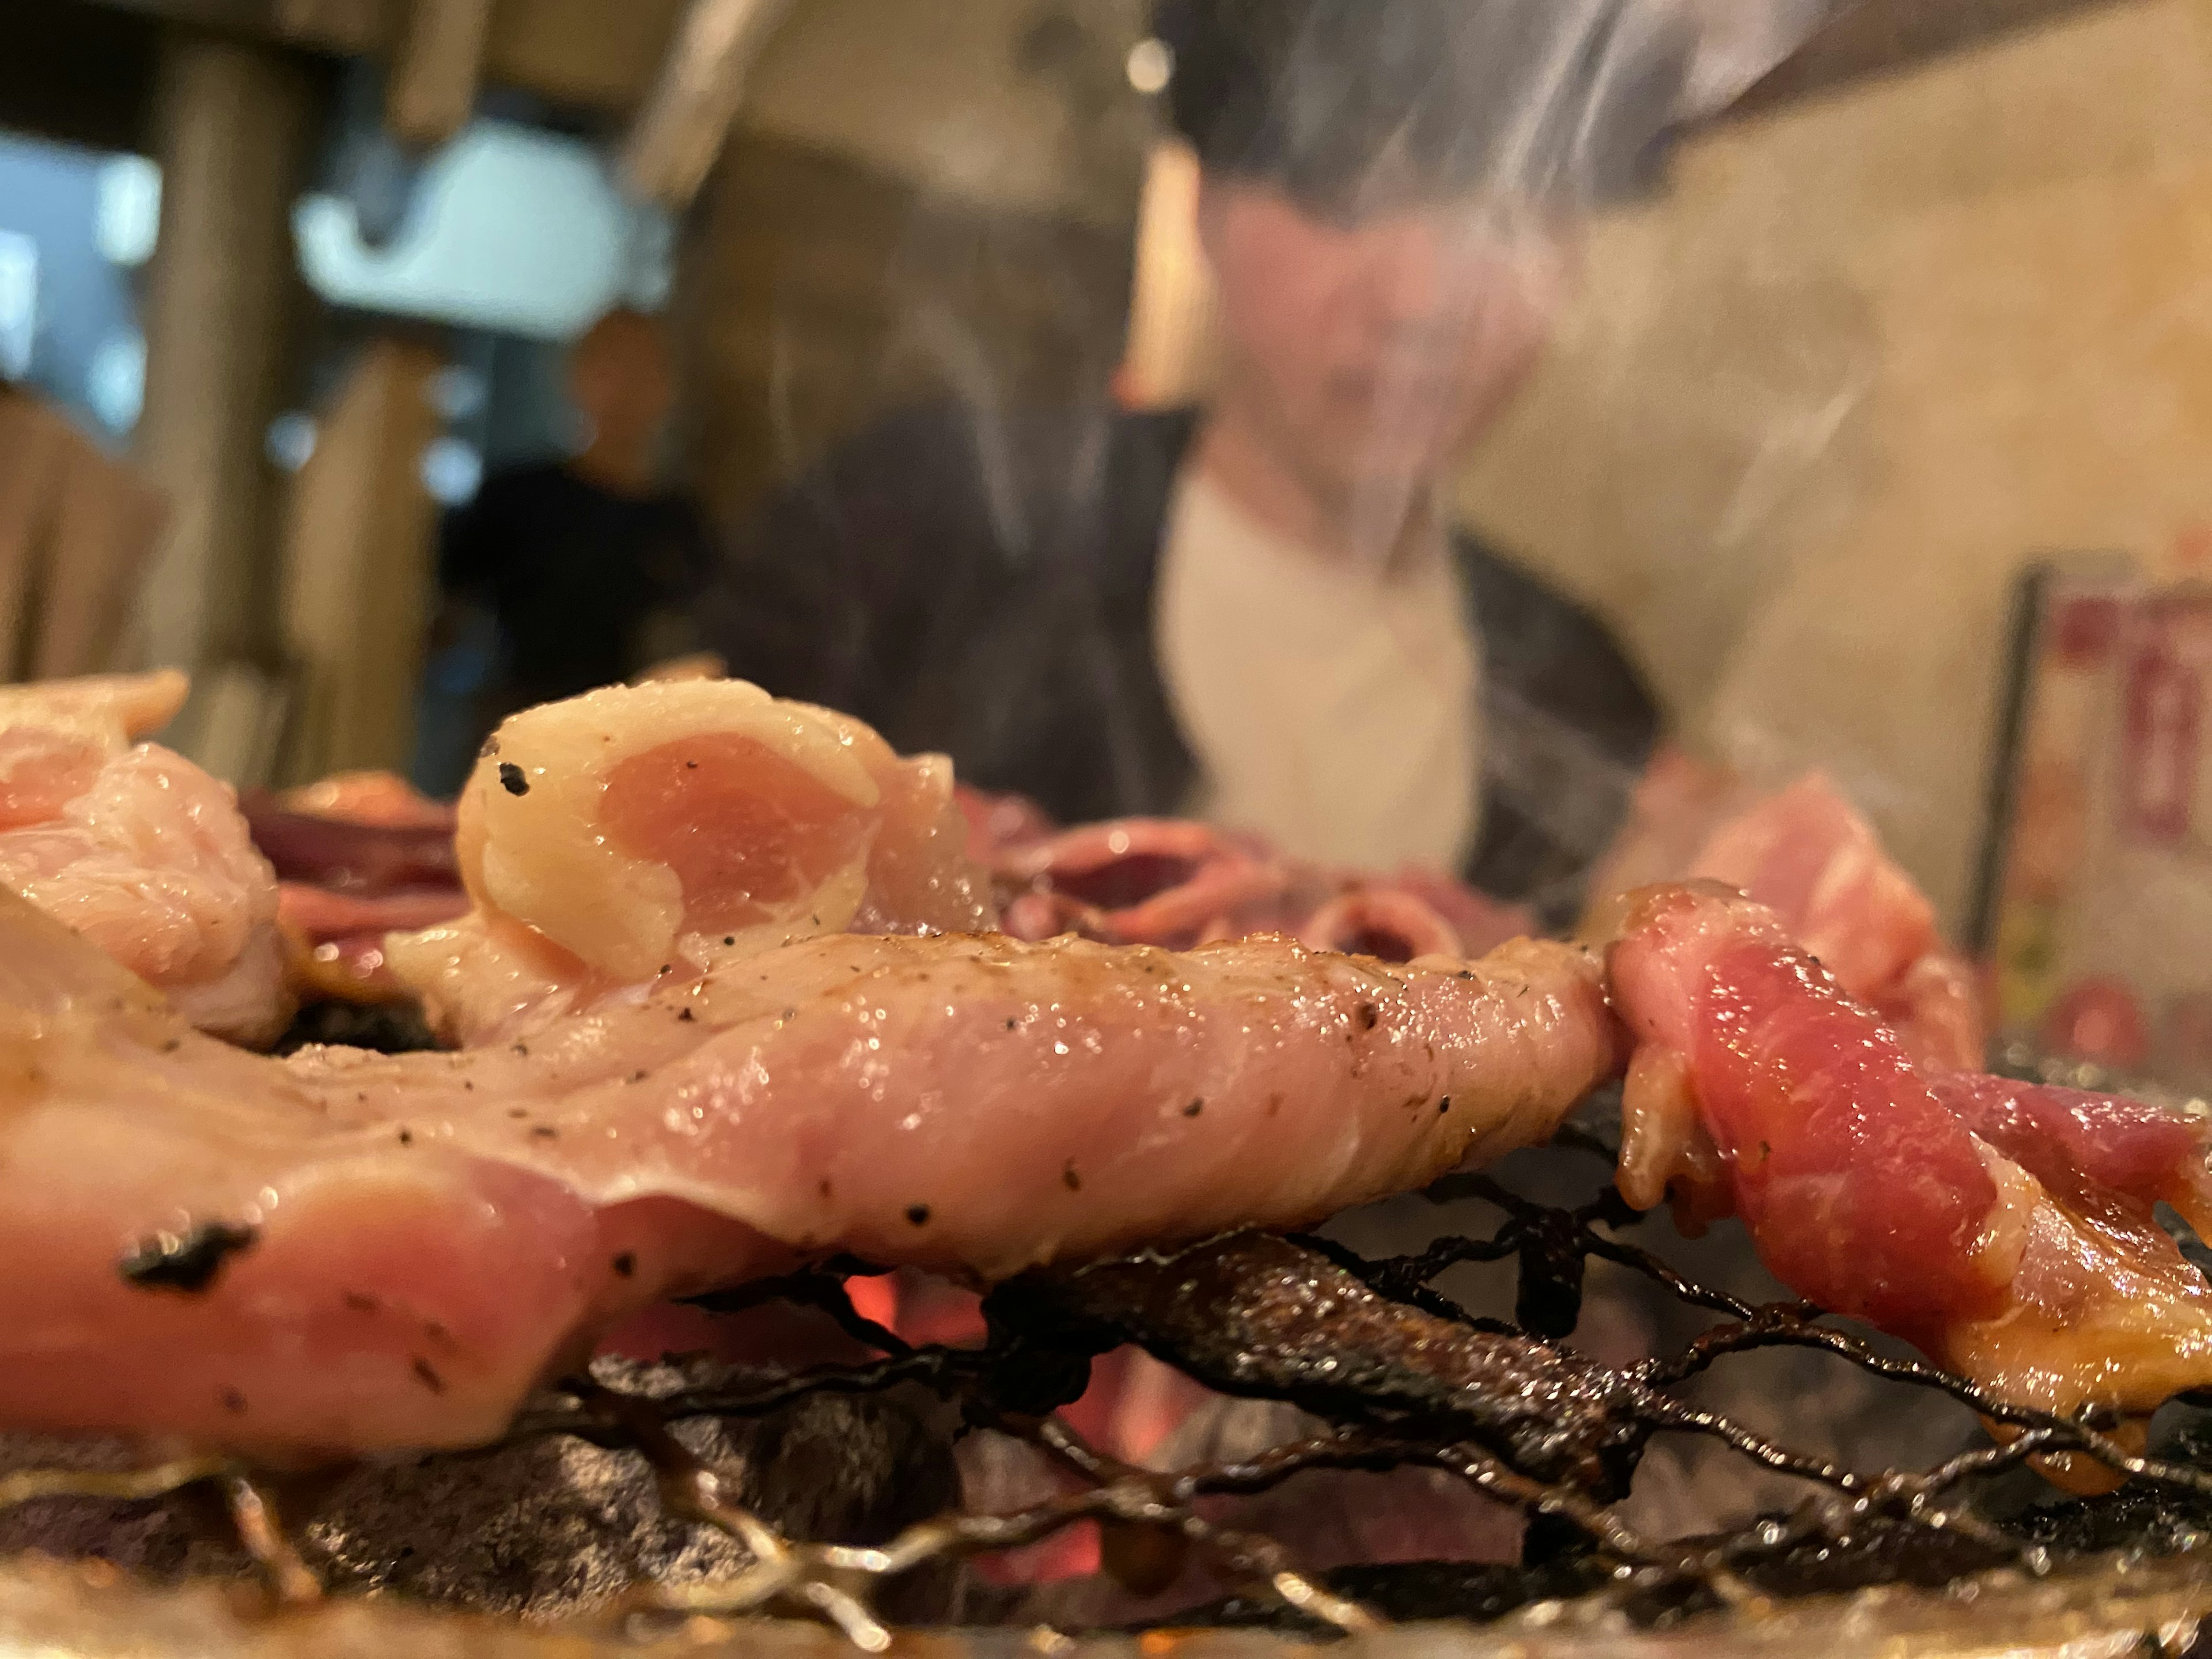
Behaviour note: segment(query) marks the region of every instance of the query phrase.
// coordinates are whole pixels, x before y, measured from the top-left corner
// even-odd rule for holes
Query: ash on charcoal
[[[680,1586],[729,1576],[750,1564],[745,1550],[720,1531],[669,1517],[643,1458],[556,1434],[483,1454],[429,1456],[355,1469],[319,1488],[279,1488],[306,1562],[334,1590],[393,1594],[459,1610],[549,1620],[597,1612],[639,1581]],[[737,1499],[785,1535],[801,1541],[882,1542],[909,1525],[959,1506],[960,1489],[948,1439],[896,1399],[814,1394],[761,1419],[696,1419],[674,1425],[675,1437],[711,1468],[737,1474]],[[82,1499],[46,1499],[0,1516],[0,1549],[105,1559],[147,1576],[240,1576],[251,1569],[214,1504],[191,1494],[157,1502],[123,1504]],[[746,1380],[706,1361],[644,1365],[603,1359],[593,1374],[605,1386],[650,1396]],[[7,1444],[8,1466],[118,1468],[142,1460],[115,1443],[15,1439]],[[943,1618],[955,1604],[956,1577],[950,1569],[919,1571],[890,1588],[884,1612],[913,1621]]]
[[[287,1056],[310,1046],[323,1045],[358,1048],[387,1054],[429,1050],[437,1046],[419,1006],[410,1001],[364,1006],[329,1001],[303,1007],[291,1026],[276,1045],[275,1053]]]
[[[232,1577],[249,1572],[252,1566],[213,1494],[196,1490],[152,1502],[70,1498],[41,1498],[0,1510],[0,1558],[33,1552],[67,1560],[100,1559],[145,1577],[165,1580],[187,1577]],[[0,1436],[0,1474],[35,1468],[112,1473],[142,1468],[149,1461],[144,1449],[118,1439],[15,1434]]]

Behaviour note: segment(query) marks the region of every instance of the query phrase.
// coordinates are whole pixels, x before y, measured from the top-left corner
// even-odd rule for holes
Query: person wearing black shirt
[[[515,710],[621,682],[647,665],[643,632],[654,617],[687,606],[707,575],[711,555],[700,517],[688,500],[659,486],[657,453],[672,396],[672,376],[659,326],[639,313],[619,310],[601,319],[578,343],[570,364],[572,399],[590,427],[586,446],[568,460],[524,466],[495,474],[447,525],[441,552],[440,582],[448,599],[476,602],[489,610],[501,634],[502,665],[479,717],[484,730]]]
[[[1682,100],[1689,43],[1634,0],[1163,0],[1155,27],[1172,52],[1171,112],[1201,163],[1199,233],[1221,298],[1222,369],[1205,409],[1160,413],[931,407],[898,416],[844,446],[774,501],[738,543],[702,608],[702,641],[742,678],[865,718],[902,749],[946,751],[968,782],[1029,795],[1067,823],[1135,814],[1192,815],[1265,834],[1293,852],[1341,864],[1444,867],[1564,924],[1626,815],[1633,784],[1659,742],[1661,715],[1638,672],[1601,623],[1504,554],[1449,526],[1443,504],[1453,462],[1504,410],[1540,356],[1576,270],[1577,227],[1592,208],[1646,186]]]

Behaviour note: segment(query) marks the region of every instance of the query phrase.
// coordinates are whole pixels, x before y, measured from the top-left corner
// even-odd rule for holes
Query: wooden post
[[[410,0],[405,32],[388,76],[386,121],[394,137],[416,149],[429,149],[449,140],[467,124],[473,112],[491,21],[492,0]]]
[[[272,660],[277,646],[275,525],[276,472],[264,458],[264,433],[288,392],[299,289],[289,215],[302,184],[317,101],[310,74],[284,50],[176,30],[165,40],[157,79],[154,128],[164,180],[161,233],[146,303],[147,387],[137,448],[143,467],[171,502],[169,529],[145,587],[140,653],[149,662],[191,669],[228,659]]]
[[[380,339],[366,346],[324,410],[315,453],[300,474],[290,506],[283,598],[288,655],[299,668],[299,687],[283,766],[285,781],[305,782],[341,769],[406,769],[413,745],[416,698],[434,594],[436,510],[422,480],[421,457],[440,427],[428,391],[442,360],[422,345]]]

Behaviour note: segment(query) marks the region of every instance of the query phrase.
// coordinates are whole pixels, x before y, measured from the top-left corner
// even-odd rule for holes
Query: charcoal
[[[419,1006],[410,1000],[363,1006],[341,1002],[313,1003],[303,1007],[276,1046],[275,1053],[286,1056],[312,1045],[354,1047],[384,1054],[400,1054],[434,1048],[437,1045]]]
[[[360,1468],[315,1485],[277,1483],[307,1565],[333,1590],[392,1594],[455,1610],[550,1621],[603,1610],[636,1583],[687,1585],[731,1576],[750,1562],[743,1547],[720,1530],[669,1516],[643,1457],[550,1434],[483,1454],[430,1455]],[[905,1527],[958,1507],[959,1488],[949,1438],[894,1398],[817,1394],[758,1419],[699,1417],[673,1425],[678,1441],[710,1468],[738,1472],[737,1498],[787,1537],[801,1541],[884,1542]],[[150,1504],[48,1498],[0,1515],[0,1551],[100,1559],[155,1578],[244,1575],[252,1566],[209,1498],[190,1493]],[[604,1359],[593,1370],[602,1384],[651,1398],[684,1389],[743,1383],[725,1369],[696,1360],[647,1366]],[[20,1437],[5,1454],[9,1467],[125,1468],[136,1462],[122,1445]],[[911,1575],[885,1601],[886,1612],[918,1621],[947,1615],[958,1587],[949,1570]]]

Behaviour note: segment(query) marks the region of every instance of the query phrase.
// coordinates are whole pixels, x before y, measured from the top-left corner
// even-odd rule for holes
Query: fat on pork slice
[[[183,703],[188,685],[181,673],[95,677],[0,688],[0,886],[23,896],[167,994],[176,1009],[199,1028],[244,1042],[266,1042],[283,1030],[293,1011],[276,922],[277,881],[239,815],[233,791],[175,753],[132,739],[168,724]]]
[[[899,762],[860,727],[730,685],[655,686],[537,712],[506,727],[462,810],[461,861],[484,912],[620,988],[473,1049],[386,1057],[331,1048],[270,1060],[197,1036],[141,983],[29,905],[0,898],[0,1149],[15,1183],[0,1234],[14,1267],[0,1286],[0,1426],[169,1435],[280,1460],[477,1443],[498,1435],[533,1385],[582,1359],[600,1334],[649,1304],[842,1253],[988,1282],[1031,1266],[1248,1226],[1294,1226],[1540,1139],[1623,1058],[1595,955],[1565,944],[1519,942],[1482,960],[1390,967],[1267,938],[1191,951],[919,933],[947,904],[968,915],[979,904],[935,765]],[[467,945],[447,942],[450,972],[467,971]]]
[[[1623,1194],[1644,1208],[1673,1194],[1696,1221],[1740,1214],[1769,1268],[1802,1297],[1892,1332],[2012,1403],[2065,1412],[2095,1404],[2143,1418],[2175,1394],[2212,1384],[2212,1291],[2153,1213],[2167,1202],[2200,1231],[2212,1222],[2211,1123],[2126,1099],[2020,1084],[1916,1055],[1878,1010],[1853,997],[1766,908],[1715,884],[1650,888],[1616,904],[1608,961],[1612,996],[1636,1043],[1624,1096]]]
[[[966,858],[966,823],[954,799],[951,763],[939,757],[899,757],[871,728],[830,711],[779,700],[742,681],[692,680],[613,688],[525,712],[501,725],[460,796],[456,848],[471,910],[456,921],[389,940],[386,959],[444,1035],[465,1045],[511,1040],[550,1018],[629,998],[662,979],[691,977],[775,946],[825,933],[969,933],[996,926],[986,881]]]

